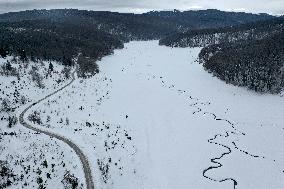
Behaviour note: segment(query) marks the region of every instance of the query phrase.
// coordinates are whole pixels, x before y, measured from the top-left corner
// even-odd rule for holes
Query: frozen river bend
[[[200,49],[187,48],[183,49],[158,46],[157,40],[148,42],[129,42],[124,49],[115,51],[113,55],[103,58],[99,63],[101,72],[92,78],[84,80],[76,80],[70,88],[41,105],[35,107],[41,114],[44,121],[46,116],[51,115],[48,124],[43,124],[48,130],[52,130],[70,138],[79,145],[88,157],[94,172],[95,182],[98,188],[133,189],[183,189],[187,188],[202,189],[224,188],[253,189],[284,189],[284,98],[279,96],[265,95],[259,95],[245,89],[228,85],[207,73],[196,61]],[[68,124],[64,121],[68,117]]]

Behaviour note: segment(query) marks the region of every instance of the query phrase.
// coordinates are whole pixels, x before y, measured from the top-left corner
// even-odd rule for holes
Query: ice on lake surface
[[[202,66],[196,62],[200,48],[172,48],[159,46],[157,41],[125,43],[125,49],[115,50],[114,54],[104,58],[98,63],[100,67],[100,73],[93,77],[85,80],[77,79],[70,87],[46,101],[34,107],[41,115],[44,121],[49,115],[52,119],[42,124],[46,129],[58,133],[71,139],[82,148],[92,165],[95,182],[98,188],[133,189],[183,189],[187,188],[202,189],[233,189],[235,181],[238,189],[276,189],[284,188],[284,139],[284,115],[284,98],[276,95],[261,95],[245,89],[226,84],[205,71]]]

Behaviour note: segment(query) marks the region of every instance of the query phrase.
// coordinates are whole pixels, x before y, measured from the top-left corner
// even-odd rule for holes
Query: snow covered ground
[[[11,62],[12,69],[16,70],[18,77],[13,75],[0,75],[0,94],[1,110],[3,107],[3,101],[6,101],[9,107],[15,109],[15,111],[0,111],[0,173],[0,188],[16,188],[14,189],[25,188],[27,189],[32,188],[64,188],[62,181],[67,171],[79,178],[79,183],[84,185],[84,180],[83,171],[79,159],[74,152],[64,143],[39,133],[30,131],[18,123],[10,128],[8,126],[8,116],[17,116],[30,104],[68,83],[70,79],[66,79],[61,71],[65,68],[53,61],[54,68],[51,75],[47,75],[49,67],[49,62],[28,62],[24,63],[11,57],[7,57],[6,59],[0,58],[0,66],[4,66],[7,61]],[[42,88],[38,87],[31,77],[30,72],[33,66],[37,73],[42,77]]]
[[[68,138],[81,147],[88,158],[93,168],[93,175],[96,188],[134,189],[182,189],[186,188],[203,189],[231,189],[235,188],[242,189],[279,189],[284,187],[284,135],[284,103],[284,98],[276,95],[260,95],[245,89],[228,85],[209,74],[195,61],[200,50],[199,48],[171,48],[160,46],[156,40],[146,42],[131,42],[126,44],[124,49],[115,51],[113,55],[105,57],[99,62],[100,73],[89,79],[78,79],[68,88],[31,109],[26,115],[32,114],[36,110],[40,115],[42,123],[34,126],[58,133]],[[75,173],[82,180],[83,174],[73,152],[67,154],[73,161],[69,161],[71,172]],[[59,188],[60,184],[56,182],[53,187],[49,184],[47,188]],[[64,144],[58,143],[64,151]]]

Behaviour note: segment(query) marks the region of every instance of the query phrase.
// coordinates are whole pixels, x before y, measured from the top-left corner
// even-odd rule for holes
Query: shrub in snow
[[[44,88],[45,87],[43,83],[43,78],[38,72],[38,68],[34,66],[32,66],[32,68],[29,73],[31,76],[33,82],[35,82],[36,86],[40,88]]]
[[[46,189],[45,184],[46,180],[45,182],[41,176],[38,176],[36,182],[37,180],[38,187],[36,188],[41,189]]]
[[[50,62],[49,65],[49,69],[48,70],[49,72],[53,72],[54,68],[53,64]]]
[[[11,103],[9,99],[6,98],[2,100],[1,105],[1,111],[8,112],[12,111],[13,108],[12,107]]]
[[[88,122],[86,122],[86,126],[88,127],[92,127],[92,124]]]
[[[109,179],[109,165],[108,163],[104,163],[103,161],[98,159],[97,162],[97,163],[99,167],[99,169],[101,172],[102,179],[104,183],[108,183],[107,182]]]
[[[66,125],[69,125],[70,123],[69,119],[67,117],[66,119]]]
[[[63,123],[63,119],[61,117],[59,123]]]
[[[42,164],[41,165],[46,168],[48,167],[48,163],[47,160],[44,160]]]
[[[42,123],[40,116],[40,113],[36,111],[33,112],[33,113],[28,116],[28,120],[36,124],[41,125]]]
[[[18,70],[16,68],[12,67],[11,63],[8,61],[3,65],[1,66],[0,73],[1,75],[10,76],[14,76],[18,77],[19,75]]]
[[[2,189],[3,187],[3,189],[8,187],[12,185],[12,181],[14,181],[16,176],[17,175],[14,175],[7,162],[1,161],[0,159],[0,188]]]
[[[46,122],[49,123],[51,119],[50,115],[49,117],[48,115],[47,118]]]
[[[8,127],[11,128],[18,123],[16,122],[18,121],[16,116],[14,115],[10,115],[8,118]]]
[[[66,66],[65,66],[63,70],[61,72],[67,80],[68,79],[69,79],[71,75],[71,68]]]
[[[20,99],[21,104],[26,104],[27,102],[27,100],[25,96],[21,96]]]
[[[79,182],[78,178],[75,177],[74,174],[71,174],[70,171],[66,171],[64,178],[62,181],[64,188],[65,189],[81,189],[82,187],[83,186],[79,186]]]

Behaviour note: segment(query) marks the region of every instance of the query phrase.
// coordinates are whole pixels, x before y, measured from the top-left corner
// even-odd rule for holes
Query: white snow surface
[[[38,183],[38,179],[41,178],[43,182],[42,183],[45,188],[50,188],[63,189],[64,187],[62,181],[66,172],[69,171],[79,179],[79,185],[84,184],[84,177],[82,167],[79,159],[73,150],[66,144],[48,136],[29,130],[23,127],[19,122],[11,128],[6,127],[8,126],[7,116],[12,115],[18,116],[28,105],[42,98],[70,82],[69,78],[64,80],[61,72],[64,67],[56,62],[52,62],[54,66],[54,70],[52,73],[52,78],[50,75],[45,77],[49,66],[49,62],[28,62],[24,63],[19,61],[13,62],[11,57],[4,58],[6,59],[0,58],[0,66],[9,61],[10,61],[13,68],[17,68],[19,72],[19,81],[17,77],[1,75],[0,78],[0,101],[1,105],[4,99],[8,99],[11,104],[11,107],[15,108],[15,113],[0,111],[0,166],[4,161],[15,175],[14,179],[10,178],[12,185],[6,188],[13,188],[17,189],[22,188],[26,189],[35,188],[40,188],[40,184]],[[43,80],[44,88],[37,87],[31,79],[29,72],[33,66],[37,66],[39,75],[43,76]],[[5,178],[0,176],[0,187],[1,189]],[[25,97],[26,101],[24,105],[21,102],[21,97]],[[19,96],[15,95],[16,91],[19,93]],[[46,161],[46,166],[42,164]]]
[[[171,48],[159,46],[157,41],[146,42],[131,42],[126,44],[124,49],[115,51],[113,55],[105,57],[99,62],[100,73],[89,79],[77,79],[70,87],[42,103],[35,106],[27,115],[36,109],[40,113],[43,124],[35,126],[58,133],[70,139],[80,146],[87,156],[93,169],[93,175],[96,188],[134,189],[185,189],[189,188],[200,189],[234,189],[233,179],[237,182],[236,189],[279,189],[284,188],[284,125],[284,98],[278,95],[261,95],[245,89],[226,84],[206,72],[201,65],[196,62],[200,48]],[[215,167],[219,165],[210,161],[215,158],[220,163],[221,167],[205,171],[210,167]],[[47,122],[47,116],[52,118]]]

